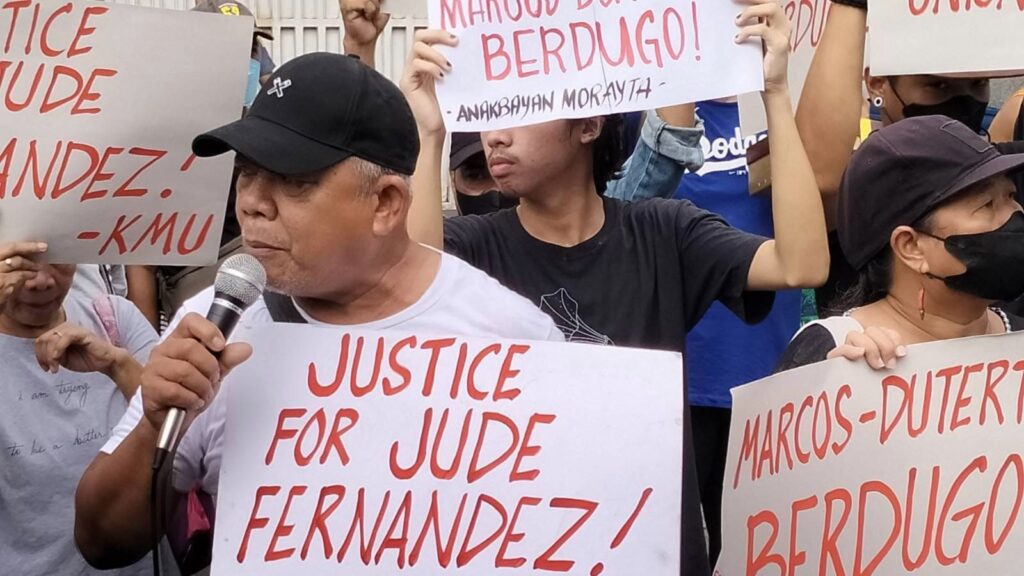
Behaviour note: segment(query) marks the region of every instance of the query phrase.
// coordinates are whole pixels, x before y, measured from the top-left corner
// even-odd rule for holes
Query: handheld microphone
[[[214,285],[215,291],[214,300],[205,318],[217,326],[227,340],[236,326],[244,310],[260,298],[266,285],[266,273],[263,267],[255,257],[247,254],[237,254],[225,260],[218,270]],[[177,443],[185,417],[185,411],[177,408],[170,408],[161,427],[157,442],[153,468],[157,471],[161,468],[166,457]]]

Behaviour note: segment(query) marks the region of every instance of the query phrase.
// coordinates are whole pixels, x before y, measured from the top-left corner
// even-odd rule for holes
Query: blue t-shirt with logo
[[[746,325],[724,306],[716,302],[687,336],[685,360],[691,405],[726,408],[731,406],[730,388],[765,377],[771,373],[779,357],[798,327],[801,313],[801,291],[778,292],[772,311],[762,323],[754,326]],[[749,195],[745,149],[767,135],[743,137],[740,131],[738,106],[734,103],[702,102],[697,105],[697,114],[704,121],[706,134],[702,141],[706,162],[698,172],[685,174],[676,195],[677,198],[690,200],[699,207],[721,215],[734,227],[768,237],[774,237],[770,194],[764,193],[754,196]]]

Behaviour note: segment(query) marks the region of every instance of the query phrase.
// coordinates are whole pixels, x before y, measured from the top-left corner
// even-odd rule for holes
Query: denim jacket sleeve
[[[660,119],[656,113],[650,111],[646,115],[640,138],[633,153],[623,166],[622,177],[608,182],[605,196],[627,201],[635,201],[653,198],[672,198],[675,194],[685,170],[696,171],[704,164],[704,158],[701,140],[704,134],[703,122],[698,119],[695,128],[682,128],[670,126]]]

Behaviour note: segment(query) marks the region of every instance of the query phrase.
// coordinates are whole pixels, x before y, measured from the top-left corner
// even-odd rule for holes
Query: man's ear
[[[385,175],[377,180],[370,192],[375,199],[373,222],[373,233],[380,237],[389,235],[399,228],[405,229],[406,218],[411,202],[411,192],[407,180],[401,176],[395,175]]]

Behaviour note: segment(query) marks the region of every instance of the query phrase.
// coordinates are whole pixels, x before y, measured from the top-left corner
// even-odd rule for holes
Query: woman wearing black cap
[[[1024,212],[1015,197],[1016,188],[1007,174],[1024,167],[1024,155],[1004,155],[964,125],[941,115],[908,119],[884,128],[872,135],[853,156],[839,187],[838,235],[842,248],[858,273],[858,281],[842,300],[846,314],[813,323],[795,337],[780,360],[779,371],[836,357],[867,361],[874,369],[892,368],[897,358],[907,354],[904,345],[981,335],[997,334],[1024,329],[1024,320],[992,307],[995,302],[1012,300],[1024,293]]]
[[[865,0],[831,0],[823,29],[814,28],[820,39],[798,105],[797,123],[822,192],[829,218],[831,265],[828,283],[816,291],[819,314],[823,317],[841,311],[840,295],[855,282],[856,273],[843,256],[834,233],[837,189],[844,170],[862,130],[861,123],[865,88],[869,96],[869,102],[879,110],[881,124],[885,126],[913,117],[942,114],[962,122],[981,134],[991,93],[989,76],[998,78],[998,74],[923,74],[888,76],[875,76],[866,68],[864,59],[869,5],[879,4]],[[1003,153],[1024,152],[1024,142],[1009,142],[996,138],[994,132],[992,140]],[[817,23],[826,3],[815,1]],[[1024,314],[1024,301],[1013,308]],[[1017,185],[1024,191],[1024,180],[1017,180]]]

